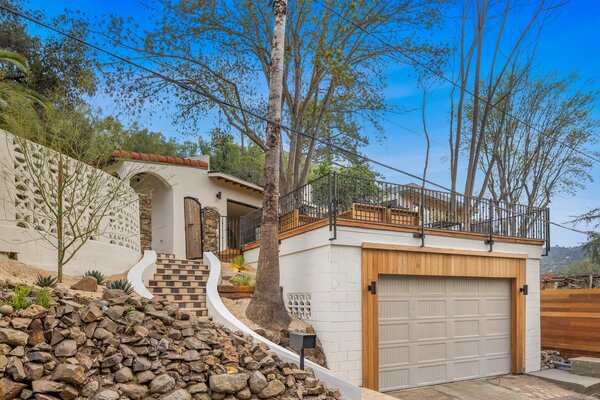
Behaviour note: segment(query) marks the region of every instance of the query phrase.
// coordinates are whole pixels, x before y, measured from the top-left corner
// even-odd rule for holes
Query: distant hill
[[[571,247],[553,246],[551,248],[548,256],[542,257],[541,262],[541,273],[561,273],[564,267],[565,267],[572,262],[581,260],[585,258],[583,251],[582,246]]]

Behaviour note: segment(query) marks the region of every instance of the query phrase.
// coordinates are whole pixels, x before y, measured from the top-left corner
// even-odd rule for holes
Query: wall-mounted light
[[[217,199],[221,199],[222,195],[222,193],[223,192],[219,191],[216,193],[216,197]]]

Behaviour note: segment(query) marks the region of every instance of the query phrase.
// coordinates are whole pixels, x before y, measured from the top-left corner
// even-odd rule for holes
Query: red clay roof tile
[[[153,154],[134,152],[123,150],[114,150],[112,154],[114,158],[131,159],[133,160],[150,161],[179,165],[184,165],[196,167],[205,169],[209,167],[207,161],[185,158],[168,156]]]

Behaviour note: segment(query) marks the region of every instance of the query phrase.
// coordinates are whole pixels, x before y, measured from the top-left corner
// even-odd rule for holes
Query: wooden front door
[[[202,230],[201,207],[200,203],[195,199],[187,196],[184,200],[185,234],[186,248],[186,259],[193,259],[202,258],[203,249],[202,248]]]

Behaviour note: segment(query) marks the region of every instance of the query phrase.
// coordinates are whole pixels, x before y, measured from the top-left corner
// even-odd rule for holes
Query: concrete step
[[[151,293],[158,295],[173,294],[205,294],[206,290],[205,287],[178,287],[161,285],[159,286],[149,286],[148,289]]]
[[[600,378],[589,377],[573,374],[567,371],[556,369],[546,369],[541,371],[531,372],[528,374],[551,382],[566,389],[586,394],[592,394],[600,391]]]
[[[571,365],[571,372],[574,374],[586,376],[591,377],[600,378],[600,358],[588,357],[576,357],[570,359]]]

